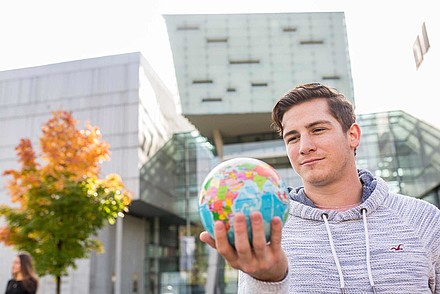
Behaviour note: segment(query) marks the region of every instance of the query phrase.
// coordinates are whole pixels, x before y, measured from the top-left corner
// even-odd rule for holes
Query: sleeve
[[[35,294],[37,293],[38,285],[38,281],[32,280],[31,280],[29,292],[31,293],[29,294]]]
[[[258,280],[243,272],[239,270],[238,289],[238,294],[260,293],[265,294],[289,293],[288,286],[289,282],[289,276],[287,272],[285,277],[282,281],[276,282],[266,282]]]
[[[436,265],[435,272],[435,280],[434,285],[435,289],[433,293],[438,294],[440,294],[440,263],[438,260]]]
[[[11,286],[10,288],[12,281],[13,280],[8,280],[5,292],[5,293],[9,292],[7,291],[10,290]]]
[[[430,287],[433,294],[440,294],[440,211],[437,207],[433,208],[431,207],[425,210],[425,214],[431,215],[430,216],[431,221],[427,225],[429,231],[428,246],[431,250],[431,256],[432,268],[434,272],[430,278]]]
[[[413,230],[418,234],[420,241],[424,244],[427,256],[429,260],[429,266],[428,280],[430,292],[433,294],[440,294],[440,209],[435,205],[424,200],[413,197],[404,197],[400,204],[401,205],[400,209],[404,214]]]

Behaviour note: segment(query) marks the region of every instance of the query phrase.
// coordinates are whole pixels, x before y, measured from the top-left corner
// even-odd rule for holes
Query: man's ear
[[[349,129],[347,133],[349,137],[350,141],[350,144],[352,148],[356,148],[359,146],[360,142],[361,131],[360,127],[357,123],[353,123]]]

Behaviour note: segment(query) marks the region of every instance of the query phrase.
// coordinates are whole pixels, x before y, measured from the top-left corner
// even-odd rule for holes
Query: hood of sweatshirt
[[[359,178],[363,186],[363,193],[360,205],[345,211],[327,210],[318,209],[314,204],[307,196],[304,191],[304,187],[292,188],[289,187],[289,196],[291,200],[289,213],[300,218],[321,221],[323,221],[322,214],[324,213],[328,216],[328,220],[334,222],[344,221],[362,218],[362,210],[366,210],[367,215],[368,215],[375,211],[384,201],[389,189],[385,181],[380,178],[376,178],[369,171],[362,169],[358,169]]]

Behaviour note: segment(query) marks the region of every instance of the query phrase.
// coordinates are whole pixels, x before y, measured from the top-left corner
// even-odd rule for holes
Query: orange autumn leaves
[[[25,206],[26,202],[23,196],[27,190],[36,185],[38,185],[38,172],[37,170],[39,165],[36,162],[36,157],[29,139],[21,139],[20,143],[15,149],[20,160],[18,160],[22,167],[21,170],[7,170],[3,172],[3,175],[9,175],[13,177],[8,183],[7,187],[11,195],[12,202],[20,202],[21,206]]]
[[[55,185],[61,191],[66,177],[72,180],[80,180],[81,178],[96,177],[100,170],[100,163],[109,159],[109,145],[101,140],[101,135],[98,128],[87,125],[86,130],[78,130],[76,127],[77,122],[68,111],[57,111],[52,113],[52,117],[42,128],[43,135],[40,139],[41,157],[45,164],[41,169],[36,160],[36,155],[29,139],[22,139],[16,149],[19,163],[21,163],[21,170],[7,170],[2,174],[12,176],[12,180],[9,181],[7,187],[9,189],[13,202],[20,202],[21,206],[26,206],[26,201],[23,196],[27,190],[40,184],[39,180],[43,176],[51,176],[59,179]]]
[[[95,197],[98,202],[103,204],[99,208],[111,223],[125,211],[131,200],[130,193],[125,188],[121,178],[115,174],[108,175],[103,179],[99,179],[100,165],[110,159],[109,144],[101,140],[101,134],[99,129],[87,123],[84,129],[77,129],[77,122],[70,112],[61,110],[52,112],[52,117],[42,127],[42,135],[39,140],[40,154],[36,155],[30,139],[21,139],[17,147],[15,148],[20,166],[18,169],[8,169],[3,172],[3,176],[10,176],[6,186],[13,202],[19,205],[13,209],[5,205],[0,205],[0,214],[8,215],[10,223],[18,224],[31,221],[31,216],[24,212],[28,209],[34,210],[34,206],[30,207],[31,203],[40,207],[45,207],[51,205],[51,197],[35,197],[35,193],[30,192],[37,189],[46,191],[52,195],[69,194],[65,192],[72,187],[66,187],[72,183],[82,183],[77,186],[87,188],[89,193],[103,195],[99,199]],[[21,230],[18,226],[8,226],[0,227],[0,241],[12,246]],[[29,220],[18,219],[18,215],[22,218],[26,217]]]
[[[40,139],[41,155],[42,159],[46,161],[47,165],[43,169],[43,173],[58,175],[61,173],[77,180],[81,178],[90,177],[96,177],[100,170],[100,164],[104,161],[109,160],[109,145],[101,140],[101,134],[98,128],[87,125],[85,130],[79,130],[75,127],[77,123],[69,112],[63,111],[53,112],[53,117],[42,128],[43,135]]]

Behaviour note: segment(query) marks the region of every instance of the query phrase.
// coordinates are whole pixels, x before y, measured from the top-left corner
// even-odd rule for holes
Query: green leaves
[[[59,111],[53,113],[53,117],[43,128],[43,134],[40,138],[42,165],[36,163],[36,156],[29,139],[22,139],[16,149],[22,169],[5,171],[3,175],[12,177],[8,183],[7,188],[13,202],[19,204],[12,207],[0,206],[0,215],[6,220],[6,226],[0,228],[0,242],[19,250],[28,252],[34,257],[36,269],[39,275],[52,275],[58,277],[66,275],[69,267],[75,267],[75,259],[86,258],[91,251],[102,252],[104,248],[100,242],[94,238],[100,229],[109,223],[113,225],[118,217],[123,217],[131,200],[131,193],[126,189],[120,176],[112,173],[101,180],[98,176],[101,161],[109,159],[108,144],[100,140],[99,128],[87,126],[86,130],[77,130],[75,121],[69,112]]]

